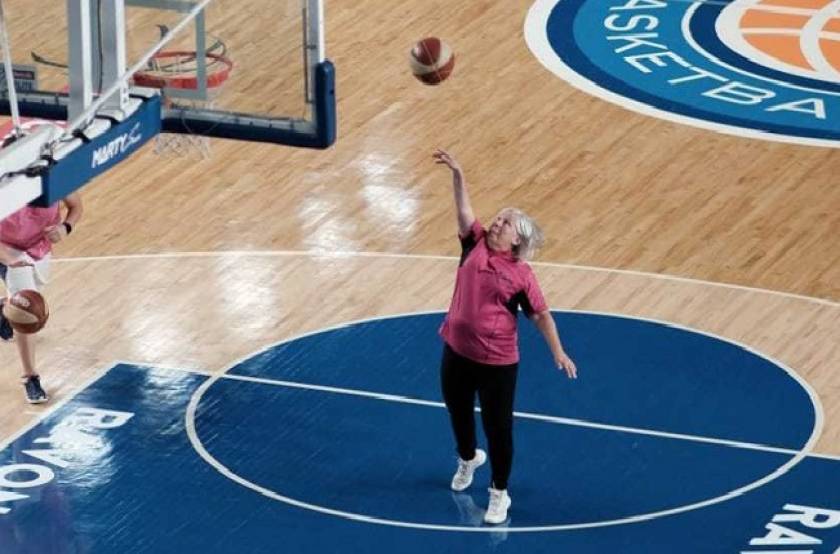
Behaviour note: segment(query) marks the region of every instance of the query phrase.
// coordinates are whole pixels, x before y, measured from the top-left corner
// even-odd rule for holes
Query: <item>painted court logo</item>
[[[731,134],[788,142],[840,147],[840,0],[576,0],[537,0],[529,12],[524,30],[529,47],[547,68],[580,89],[640,113]]]

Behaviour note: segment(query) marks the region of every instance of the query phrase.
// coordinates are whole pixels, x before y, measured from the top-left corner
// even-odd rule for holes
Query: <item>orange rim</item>
[[[135,85],[156,88],[198,89],[198,76],[192,72],[186,72],[172,76],[146,71],[139,71],[134,74],[133,80]],[[206,52],[205,57],[212,60],[209,65],[218,63],[222,67],[208,73],[206,77],[206,88],[214,88],[219,86],[227,80],[234,65],[230,59],[221,55]],[[153,60],[165,60],[169,58],[189,57],[197,58],[195,51],[166,51],[155,54]]]

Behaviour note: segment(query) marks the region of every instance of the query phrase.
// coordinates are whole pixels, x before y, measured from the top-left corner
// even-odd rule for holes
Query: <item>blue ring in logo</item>
[[[772,140],[837,147],[840,136],[840,84],[831,81],[783,71],[784,64],[764,64],[760,53],[750,60],[747,53],[734,51],[719,35],[719,20],[727,9],[754,9],[755,3],[737,0],[712,3],[657,0],[537,0],[528,14],[525,31],[529,46],[544,65],[569,82],[587,92],[642,113],[731,134]]]

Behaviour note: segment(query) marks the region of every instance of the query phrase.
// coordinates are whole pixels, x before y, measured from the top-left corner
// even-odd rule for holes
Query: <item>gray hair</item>
[[[514,208],[507,208],[515,218],[515,228],[521,243],[513,247],[513,253],[515,257],[521,260],[531,260],[544,242],[544,235],[541,229],[533,219],[520,209]]]

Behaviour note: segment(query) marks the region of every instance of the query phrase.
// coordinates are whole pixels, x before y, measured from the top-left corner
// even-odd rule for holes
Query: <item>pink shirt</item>
[[[52,244],[45,235],[44,230],[49,227],[60,224],[60,215],[59,202],[52,206],[45,208],[26,206],[8,216],[0,222],[0,242],[11,247],[28,253],[33,259],[39,260],[52,251]]]
[[[457,353],[476,362],[493,365],[506,365],[518,362],[517,312],[520,305],[527,316],[546,310],[547,306],[533,271],[528,264],[515,258],[511,252],[497,252],[490,249],[486,241],[486,231],[476,219],[466,235],[460,237],[463,249],[460,266],[457,273],[454,293],[449,310],[439,332],[444,341]]]

